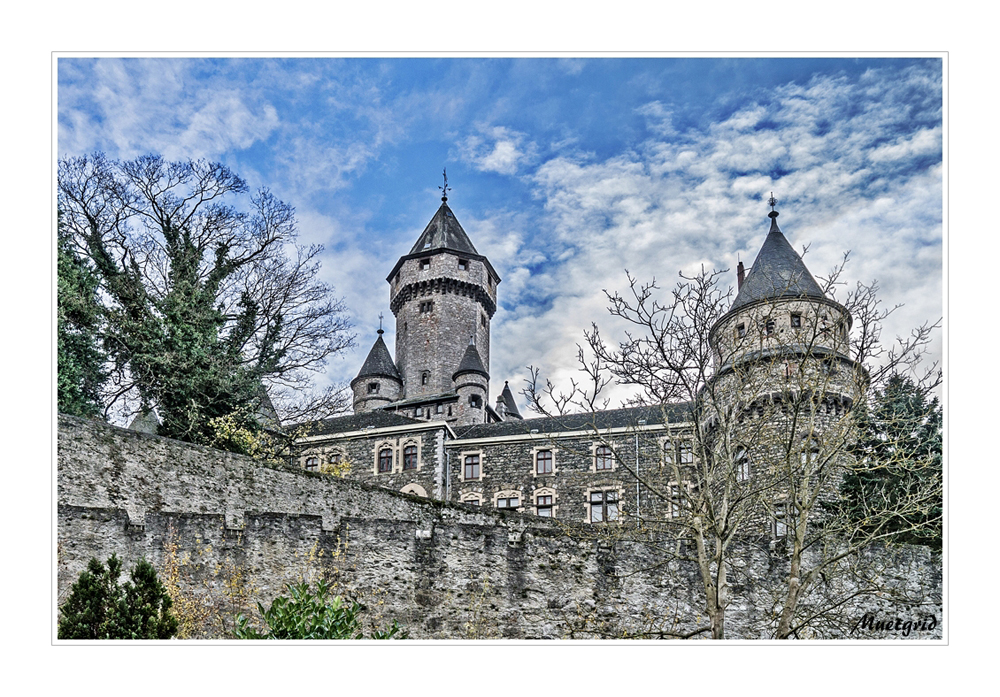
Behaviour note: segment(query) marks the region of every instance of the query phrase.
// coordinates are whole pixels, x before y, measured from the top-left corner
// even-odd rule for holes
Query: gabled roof
[[[476,249],[446,202],[443,202],[410,251],[408,256],[438,249],[447,249],[462,253],[479,256]]]
[[[453,380],[463,373],[477,373],[488,379],[489,375],[484,366],[474,343],[470,341],[470,343],[456,371],[453,375]]]
[[[352,385],[361,378],[374,377],[384,377],[396,380],[402,384],[402,379],[382,338],[383,330],[379,328],[378,337],[368,355],[357,377],[352,381]]]
[[[499,401],[504,405],[505,411],[505,416],[521,419],[522,417],[517,409],[516,402],[507,382],[505,380],[505,386],[500,396]]]
[[[806,267],[801,258],[791,246],[779,228],[776,221],[778,214],[775,210],[768,214],[771,218],[771,226],[768,235],[763,244],[739,291],[730,311],[759,300],[798,297],[825,299],[825,295]]]

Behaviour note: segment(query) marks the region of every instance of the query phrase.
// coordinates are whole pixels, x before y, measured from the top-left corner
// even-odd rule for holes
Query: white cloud
[[[534,142],[526,141],[526,134],[500,126],[489,126],[481,125],[477,128],[478,133],[467,136],[460,144],[459,153],[461,158],[480,171],[495,172],[500,174],[513,175],[517,173],[520,166],[534,160],[537,153],[537,147]]]

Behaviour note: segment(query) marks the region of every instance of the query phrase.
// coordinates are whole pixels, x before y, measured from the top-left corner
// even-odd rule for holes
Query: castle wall
[[[254,585],[265,607],[287,582],[326,573],[359,592],[380,594],[379,612],[405,624],[412,638],[591,638],[642,632],[648,639],[694,631],[704,622],[697,569],[670,556],[678,547],[653,540],[635,542],[621,539],[615,526],[585,526],[417,498],[291,467],[274,469],[240,456],[66,416],[59,419],[57,564],[59,601],[92,555],[104,560],[114,551],[130,566],[143,555],[162,571],[171,542],[191,557],[202,575],[189,582],[190,590],[208,594],[211,570],[222,564],[238,567]],[[849,601],[844,612],[853,625],[870,612],[878,619],[934,617],[934,630],[910,632],[908,639],[942,637],[940,561],[921,548],[869,549],[870,562],[881,571],[887,594]],[[741,567],[734,575],[727,627],[730,638],[769,638],[773,626],[773,606],[788,572],[786,559],[762,540],[737,540]],[[827,628],[826,638],[904,638],[897,632],[851,634],[846,624]],[[817,588],[816,594],[847,594],[856,588],[845,574]]]

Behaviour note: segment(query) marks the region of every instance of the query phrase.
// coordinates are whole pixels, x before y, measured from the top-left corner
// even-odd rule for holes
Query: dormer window
[[[380,387],[379,383],[375,382],[370,382],[367,387],[367,394],[378,394]]]
[[[428,241],[424,243],[423,249],[429,249],[431,245],[431,243],[432,242]]]
[[[425,271],[430,269],[430,260],[431,259],[427,258],[420,261],[420,270]]]
[[[458,262],[458,269],[461,270],[467,270],[468,268],[468,260],[463,259],[459,259]]]

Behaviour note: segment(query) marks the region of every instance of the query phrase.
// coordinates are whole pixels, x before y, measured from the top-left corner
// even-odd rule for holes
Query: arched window
[[[610,447],[604,446],[599,446],[595,452],[595,468],[597,471],[608,470],[613,470],[614,459],[613,458],[613,453]]]
[[[429,384],[430,375],[429,371],[424,371],[421,375],[421,385],[425,385]]]
[[[553,470],[553,455],[551,450],[539,450],[536,454],[536,474],[551,474]]]
[[[378,462],[378,473],[387,473],[392,471],[392,452],[391,448],[384,448],[379,451]]]
[[[417,469],[417,447],[414,445],[409,445],[403,448],[403,470],[413,470]]]

